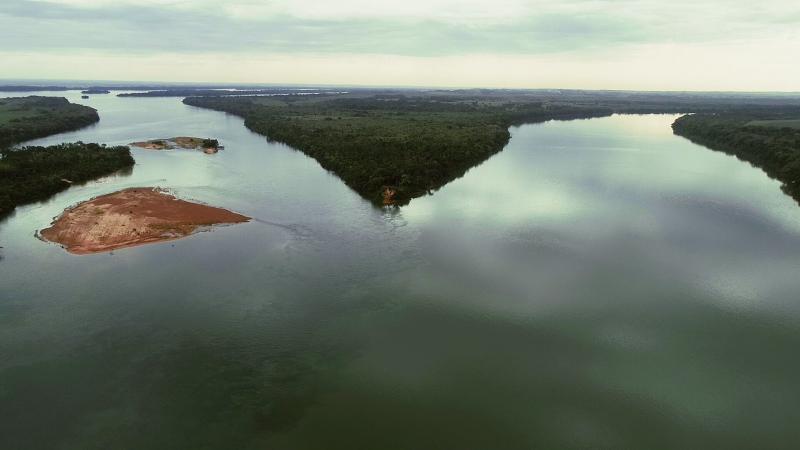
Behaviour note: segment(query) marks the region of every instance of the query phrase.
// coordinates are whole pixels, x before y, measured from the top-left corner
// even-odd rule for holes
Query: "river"
[[[32,142],[44,145],[77,140],[114,144],[184,135],[217,138],[226,148],[217,154],[133,149],[134,170],[71,188],[44,202],[20,207],[0,228],[0,449],[328,449],[791,448],[800,438],[800,361],[800,207],[761,171],[729,156],[702,148],[670,133],[674,115],[626,115],[515,127],[508,147],[459,179],[399,210],[378,210],[302,153],[248,131],[240,118],[184,105],[177,98],[123,98],[101,94],[82,101],[78,91],[48,93],[97,108],[102,121],[88,128]],[[34,236],[66,207],[97,195],[135,186],[162,186],[184,198],[230,209],[256,219],[179,240],[79,257]]]

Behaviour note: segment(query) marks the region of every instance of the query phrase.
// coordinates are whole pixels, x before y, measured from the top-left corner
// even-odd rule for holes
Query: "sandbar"
[[[44,240],[58,243],[72,254],[87,254],[112,251],[117,249],[182,238],[197,232],[207,230],[215,225],[240,223],[250,221],[249,217],[223,209],[181,200],[158,188],[143,187],[127,189],[97,197],[67,209],[50,226],[39,233]]]
[[[130,145],[150,150],[163,150],[186,149],[200,150],[207,154],[212,154],[216,153],[223,148],[216,139],[181,136],[172,138],[156,139],[131,143]]]

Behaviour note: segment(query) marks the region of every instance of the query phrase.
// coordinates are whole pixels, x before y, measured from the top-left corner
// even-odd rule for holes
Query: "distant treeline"
[[[704,114],[694,114],[681,117],[674,122],[672,126],[674,133],[706,147],[733,155],[765,171],[769,176],[782,182],[784,191],[800,203],[800,111],[788,114],[765,114],[762,110],[748,113]],[[779,126],[771,126],[772,122]]]
[[[209,97],[218,96],[236,96],[259,95],[288,95],[292,94],[301,95],[321,92],[315,91],[283,89],[234,90],[226,89],[166,89],[164,90],[155,90],[142,92],[122,93],[116,95],[119,97],[172,97],[205,96]]]
[[[153,84],[103,84],[89,85],[85,84],[61,85],[27,85],[15,84],[13,85],[0,85],[0,92],[23,92],[46,91],[93,90],[157,91],[178,90],[256,90],[261,91],[266,90],[283,91],[281,92],[294,91],[302,91],[312,89],[317,91],[322,90],[340,90],[327,87],[312,87],[306,88],[294,86],[278,86],[256,85],[251,84],[247,85],[213,84],[191,85]],[[373,88],[354,88],[356,89],[373,91]]]
[[[203,97],[189,97],[183,103],[231,113],[243,117],[248,128],[276,141],[288,144],[316,159],[322,167],[333,172],[363,197],[377,204],[406,204],[412,199],[439,188],[502,149],[510,138],[508,127],[513,124],[560,119],[585,118],[609,115],[613,112],[605,107],[513,102],[485,102],[460,98],[407,97],[395,94],[364,96]]]
[[[86,106],[70,103],[67,99],[59,97],[51,97],[29,96],[30,97],[8,98],[0,99],[0,147],[8,146],[24,141],[47,136],[84,127],[97,122],[99,118],[96,110]]]
[[[0,150],[0,217],[9,213],[18,205],[43,200],[54,194],[67,188],[73,183],[84,182],[132,166],[134,162],[128,147],[108,147],[96,144],[78,142],[45,147],[35,146]]]
[[[67,91],[73,89],[65,86],[57,86],[47,85],[43,86],[23,85],[0,85],[0,92],[23,92],[46,91]]]

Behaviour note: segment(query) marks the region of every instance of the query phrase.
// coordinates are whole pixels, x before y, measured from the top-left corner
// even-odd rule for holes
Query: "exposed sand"
[[[207,154],[213,154],[218,152],[219,148],[217,147],[204,147],[203,144],[204,139],[202,138],[181,136],[165,139],[155,139],[147,141],[135,142],[131,143],[130,145],[151,150],[193,149],[202,151]]]
[[[48,241],[59,243],[69,252],[75,254],[86,254],[111,251],[116,249],[181,238],[218,224],[228,224],[246,222],[251,218],[227,210],[181,200],[156,188],[131,188],[94,198],[68,209],[47,228],[40,232],[41,237]]]
[[[130,145],[151,150],[163,150],[168,148],[167,144],[165,140],[153,140],[151,141],[134,142],[130,144]]]

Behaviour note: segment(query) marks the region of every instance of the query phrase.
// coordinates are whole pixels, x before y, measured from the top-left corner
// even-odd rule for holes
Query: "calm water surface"
[[[86,100],[69,91],[70,100],[98,108],[102,119],[96,126],[36,141],[40,145],[79,140],[121,144],[144,139],[189,135],[218,138],[227,148],[212,156],[190,151],[152,152],[134,148],[134,170],[70,189],[45,202],[22,207],[0,225],[0,449],[322,449],[797,448],[800,418],[800,208],[760,171],[728,156],[699,147],[671,134],[672,116],[623,116],[518,127],[506,149],[446,187],[395,212],[375,209],[305,155],[245,130],[240,118],[182,105],[179,99],[96,97]],[[241,212],[257,220],[176,241],[87,256],[74,256],[33,236],[66,207],[91,197],[133,186],[167,186],[179,196]]]

